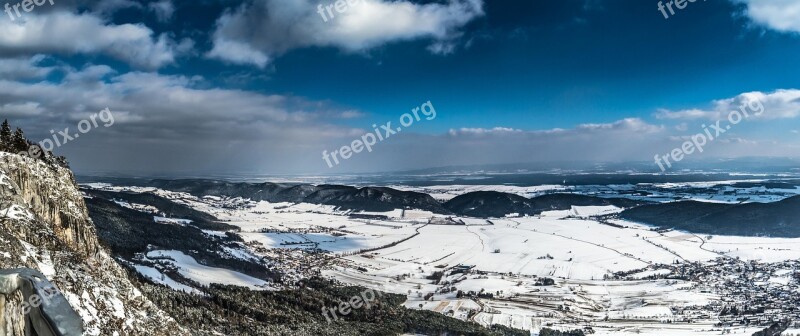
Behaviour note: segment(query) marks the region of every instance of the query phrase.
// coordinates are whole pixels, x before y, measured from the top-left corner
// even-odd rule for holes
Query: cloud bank
[[[325,20],[319,13],[321,7],[324,14],[327,3],[309,0],[286,1],[270,0],[254,0],[246,3],[222,15],[217,22],[217,27],[213,34],[213,47],[207,56],[236,64],[250,64],[263,67],[273,58],[290,50],[309,47],[333,47],[349,52],[360,52],[391,42],[418,39],[432,39],[430,50],[440,53],[452,52],[454,40],[460,35],[459,29],[468,23],[484,14],[482,0],[451,0],[446,4],[417,4],[407,1],[369,0],[347,1],[351,4],[342,14],[333,9],[334,18],[326,14]]]
[[[658,119],[673,120],[719,120],[727,117],[730,112],[739,110],[741,106],[746,106],[751,104],[751,102],[760,101],[764,106],[764,113],[756,116],[751,116],[755,119],[769,120],[782,119],[792,119],[800,116],[800,90],[794,89],[782,89],[767,93],[758,91],[743,93],[731,98],[716,100],[712,103],[712,107],[708,109],[699,109],[697,108],[673,111],[664,108],[655,114]]]
[[[734,2],[745,4],[747,6],[745,14],[754,22],[758,24],[777,31],[796,33],[800,32],[800,2],[795,0],[734,0]]]
[[[88,55],[97,54],[104,54],[144,69],[156,69],[174,62],[176,55],[176,50],[180,45],[164,34],[156,36],[152,30],[142,24],[123,24],[117,25],[109,23],[96,14],[88,13],[77,14],[64,11],[52,11],[41,14],[28,14],[24,17],[15,21],[0,19],[0,56],[22,56],[36,54]]]

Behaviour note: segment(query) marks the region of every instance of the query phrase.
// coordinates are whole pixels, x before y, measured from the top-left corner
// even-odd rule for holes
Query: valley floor
[[[591,330],[598,335],[718,335],[724,333],[751,335],[778,318],[800,318],[780,309],[783,300],[798,300],[798,279],[794,273],[798,265],[785,261],[800,259],[800,239],[713,236],[703,236],[677,231],[665,231],[612,218],[620,209],[613,207],[574,207],[570,210],[546,212],[539,216],[486,219],[450,217],[414,210],[359,214],[357,219],[351,213],[320,205],[257,202],[193,196],[149,188],[127,188],[137,191],[150,191],[216,216],[224,222],[241,228],[240,236],[247,242],[248,251],[241,251],[243,259],[252,254],[269,257],[290,274],[300,278],[316,272],[343,282],[408,296],[407,307],[434,311],[464,320],[472,320],[484,325],[498,324],[537,332],[542,328]],[[757,301],[764,309],[750,316],[750,325],[742,325],[742,319],[719,316],[724,307],[741,307]],[[189,273],[196,282],[214,282],[203,277],[220,273]],[[251,279],[238,277],[249,286],[259,285]],[[231,202],[244,202],[245,206],[230,207]],[[305,253],[318,249],[327,253]]]

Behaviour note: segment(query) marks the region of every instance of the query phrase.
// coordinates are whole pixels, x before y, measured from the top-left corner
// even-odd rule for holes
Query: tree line
[[[52,165],[57,165],[62,167],[69,168],[68,162],[64,156],[55,156],[50,152],[43,149],[37,144],[31,141],[26,138],[22,129],[17,127],[12,133],[12,128],[7,119],[0,125],[0,151],[10,153],[26,155]]]

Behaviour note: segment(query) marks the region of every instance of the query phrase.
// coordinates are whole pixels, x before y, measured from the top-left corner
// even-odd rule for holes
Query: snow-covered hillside
[[[0,269],[29,268],[41,271],[59,290],[82,319],[86,335],[183,335],[188,333],[145,298],[127,278],[126,273],[108,253],[98,243],[94,228],[72,174],[68,169],[48,165],[42,162],[12,154],[0,153]],[[5,304],[0,306],[0,334],[11,336],[22,336],[23,322],[20,307],[23,298],[20,293],[0,296]]]

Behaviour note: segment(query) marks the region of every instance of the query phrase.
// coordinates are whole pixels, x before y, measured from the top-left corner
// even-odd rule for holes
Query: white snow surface
[[[549,323],[557,323],[556,329],[580,329],[583,325],[561,324],[546,300],[568,300],[577,310],[584,306],[601,305],[609,317],[633,322],[614,322],[613,328],[595,327],[596,335],[719,335],[713,328],[714,320],[698,320],[695,324],[651,322],[673,317],[671,307],[701,306],[720,299],[714,295],[701,292],[695,282],[673,280],[643,280],[649,277],[668,274],[670,270],[660,269],[653,265],[680,262],[707,262],[723,256],[768,262],[800,259],[800,239],[720,236],[706,237],[679,231],[656,232],[650,227],[621,220],[610,220],[617,227],[601,223],[589,217],[616,213],[622,210],[612,206],[585,207],[575,206],[569,210],[545,212],[539,216],[496,219],[452,218],[467,225],[428,225],[431,218],[444,216],[418,210],[361,213],[386,215],[386,221],[349,218],[349,212],[322,205],[285,203],[250,202],[251,207],[232,209],[218,206],[231,199],[210,197],[202,198],[150,188],[149,191],[212,214],[229,224],[240,227],[244,241],[258,243],[271,251],[318,248],[340,256],[349,266],[334,265],[324,269],[322,274],[345,282],[409,296],[406,307],[427,309],[465,319],[470,309],[483,310],[473,319],[482,325],[501,324],[536,331]],[[490,292],[503,297],[526,295],[531,297],[533,308],[502,304],[498,301],[483,301],[482,306],[469,299],[457,299],[454,293],[437,293],[426,302],[420,297],[439,288],[424,277],[440,269],[468,263],[488,275],[451,276],[446,279],[461,291]],[[432,193],[435,198],[445,200],[470,191],[487,190],[509,192],[528,197],[551,191],[566,191],[571,188],[559,186],[517,187],[509,186],[436,186],[432,187],[397,187],[401,189]],[[147,257],[171,256],[182,275],[204,284],[239,279],[225,270],[220,274],[208,273],[190,257],[175,251],[152,251]],[[635,271],[630,281],[602,280],[612,272]],[[708,195],[696,198],[704,201],[737,202],[739,196]],[[784,286],[789,273],[776,273],[769,277],[771,285]],[[556,287],[539,288],[533,285],[541,277],[556,279]],[[597,190],[630,190],[633,186],[603,186]],[[753,333],[760,328],[733,328],[735,334]],[[766,200],[774,195],[755,195],[751,201]],[[248,258],[234,250],[230,254]],[[598,322],[605,316],[596,315]]]
[[[171,264],[177,267],[179,273],[183,276],[206,286],[216,283],[226,285],[232,285],[246,287],[255,290],[264,290],[270,288],[269,284],[264,281],[241,273],[226,269],[211,267],[200,264],[193,258],[179,251],[169,250],[155,250],[147,253],[147,257],[153,260],[160,260]]]
[[[160,284],[167,286],[175,290],[188,293],[201,295],[203,293],[198,290],[194,288],[180,283],[170,278],[155,268],[150,267],[141,265],[133,265],[137,272],[154,282]]]

